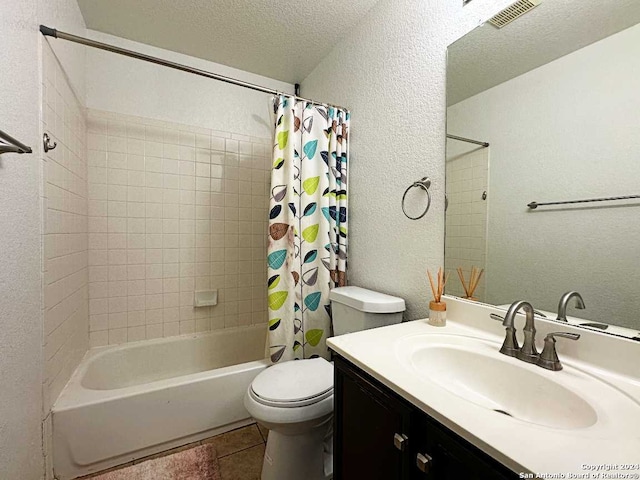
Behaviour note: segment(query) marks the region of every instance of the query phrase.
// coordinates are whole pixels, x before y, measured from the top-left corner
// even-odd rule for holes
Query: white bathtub
[[[60,480],[66,480],[124,463],[152,454],[214,435],[248,424],[252,420],[243,405],[243,396],[250,383],[269,363],[265,356],[266,327],[262,325],[229,329],[198,335],[146,341],[111,347],[102,347],[89,351],[58,398],[52,410],[53,428],[53,454],[54,472]]]

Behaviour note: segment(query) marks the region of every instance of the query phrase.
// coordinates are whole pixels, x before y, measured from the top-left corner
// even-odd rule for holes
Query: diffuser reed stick
[[[444,288],[449,277],[449,275],[445,276],[444,272],[441,267],[438,270],[436,277],[437,277],[437,287],[435,285],[430,271],[427,268],[427,274],[429,279],[430,285],[434,300],[434,302],[439,303],[441,302],[441,298],[444,292]]]
[[[475,299],[474,296],[475,291],[477,288],[484,272],[484,269],[479,269],[473,266],[471,272],[468,285],[465,279],[462,267],[457,267],[457,272],[461,282],[466,295],[465,298],[470,299]]]
[[[427,269],[427,273],[433,297],[433,300],[429,304],[429,324],[435,326],[446,326],[446,303],[442,301],[442,297],[449,275],[445,275],[443,269],[439,267],[436,277],[436,282],[434,282],[431,272]]]

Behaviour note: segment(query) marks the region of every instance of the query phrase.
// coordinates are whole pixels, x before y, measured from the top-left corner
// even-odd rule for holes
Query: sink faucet
[[[536,348],[535,341],[535,336],[536,332],[534,320],[534,310],[531,304],[525,301],[519,301],[513,303],[509,308],[502,324],[508,329],[514,329],[515,316],[521,309],[525,311],[526,321],[523,331],[524,335],[524,342],[522,347],[516,351],[515,357],[523,361],[530,363],[536,363],[538,359],[539,355]]]
[[[575,306],[579,309],[584,309],[585,305],[582,296],[576,291],[569,291],[562,295],[558,307],[558,315],[556,319],[558,321],[567,322],[566,314],[566,310],[569,302],[572,298],[576,298]]]
[[[559,371],[563,368],[558,358],[555,345],[556,341],[556,337],[566,338],[572,340],[576,340],[580,338],[579,334],[564,332],[557,332],[548,334],[544,340],[544,348],[541,354],[538,353],[535,343],[535,333],[536,335],[534,310],[531,304],[525,301],[517,301],[512,304],[504,317],[491,313],[490,317],[495,320],[501,321],[506,328],[506,335],[500,353],[517,358],[528,363],[532,363],[549,370]],[[516,315],[521,309],[525,311],[526,321],[524,329],[524,341],[523,346],[519,348],[515,333],[515,329],[514,324]],[[568,295],[567,300],[576,295],[581,298],[577,292],[568,292],[563,298]]]

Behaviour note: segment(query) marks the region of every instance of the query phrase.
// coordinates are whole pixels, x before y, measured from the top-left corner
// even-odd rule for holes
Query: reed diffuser
[[[445,278],[442,268],[439,268],[437,274],[437,286],[435,285],[431,274],[429,270],[426,271],[429,279],[431,290],[433,295],[433,299],[429,304],[429,317],[428,324],[435,326],[446,326],[446,304],[441,298],[444,292],[444,288],[449,277]]]
[[[478,300],[474,295],[476,289],[484,272],[484,269],[478,269],[473,265],[471,272],[468,284],[465,279],[462,267],[457,267],[457,272],[465,292],[465,297],[462,298],[474,301]]]

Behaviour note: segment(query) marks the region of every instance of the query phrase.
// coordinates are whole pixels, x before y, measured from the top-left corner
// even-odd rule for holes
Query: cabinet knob
[[[429,473],[432,463],[432,457],[427,454],[424,454],[418,453],[416,459],[416,464],[419,470],[424,473]]]
[[[408,437],[405,435],[396,433],[393,440],[395,448],[401,451],[404,451],[408,442]]]

